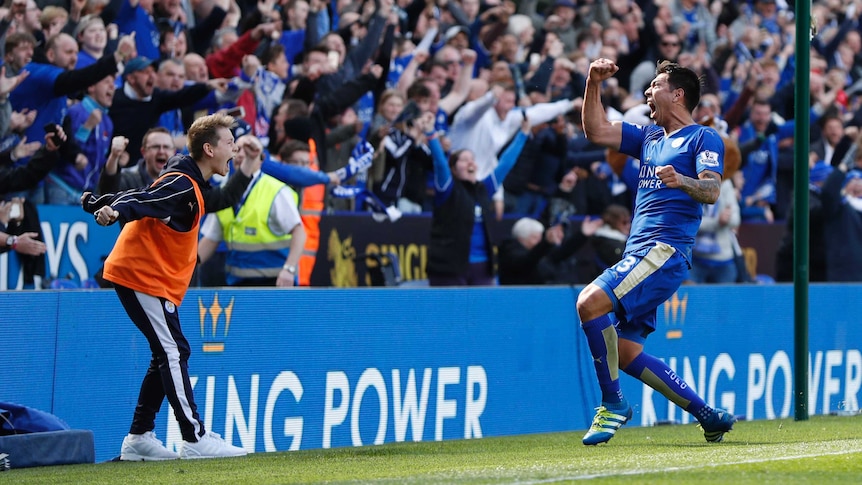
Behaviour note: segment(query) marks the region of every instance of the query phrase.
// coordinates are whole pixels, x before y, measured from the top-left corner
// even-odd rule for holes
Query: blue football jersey
[[[620,152],[641,159],[633,221],[626,249],[626,255],[650,247],[658,241],[674,246],[690,263],[692,246],[701,221],[702,211],[701,203],[696,201],[680,189],[672,189],[664,186],[656,174],[657,166],[672,165],[678,173],[696,179],[699,173],[706,169],[723,175],[724,145],[718,133],[713,128],[696,125],[689,125],[666,136],[662,128],[657,126],[645,126],[623,123]]]

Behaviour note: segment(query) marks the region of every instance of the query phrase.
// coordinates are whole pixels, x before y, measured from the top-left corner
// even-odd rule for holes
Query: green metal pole
[[[809,151],[810,73],[810,49],[811,9],[810,0],[797,0],[796,5],[796,22],[795,57],[796,61],[795,84],[795,117],[794,206],[793,210],[794,216],[793,238],[794,242],[794,371],[795,407],[794,420],[799,421],[808,420],[808,337],[809,315],[809,203],[808,196],[809,176],[808,155]]]

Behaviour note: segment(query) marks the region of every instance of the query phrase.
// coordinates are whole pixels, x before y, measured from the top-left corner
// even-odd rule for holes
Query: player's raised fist
[[[681,175],[677,173],[672,165],[658,166],[656,170],[656,175],[666,187],[673,188],[679,188],[682,184]]]
[[[589,81],[600,82],[610,78],[620,69],[611,59],[600,58],[595,60],[590,64],[588,78]]]

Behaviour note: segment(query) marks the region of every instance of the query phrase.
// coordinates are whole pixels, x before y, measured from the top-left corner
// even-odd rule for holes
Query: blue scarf
[[[364,187],[360,186],[333,186],[330,190],[331,195],[338,198],[355,198],[358,206],[364,205],[371,210],[373,219],[378,222],[382,222],[388,220],[395,223],[401,216],[401,211],[393,206],[386,207],[381,200],[375,195]]]
[[[372,165],[374,150],[372,146],[369,142],[362,139],[354,148],[346,166],[336,170],[335,172],[341,183],[358,174],[357,178],[364,182],[367,178],[367,170]]]

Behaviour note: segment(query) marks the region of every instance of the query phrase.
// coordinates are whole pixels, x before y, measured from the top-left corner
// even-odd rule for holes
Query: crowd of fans
[[[329,211],[372,211],[380,219],[435,211],[435,147],[449,157],[470,151],[474,181],[489,178],[526,121],[530,134],[505,180],[496,180],[488,217],[525,217],[503,247],[548,266],[520,276],[500,275],[501,282],[558,283],[572,251],[560,251],[605,234],[617,253],[626,233],[623,220],[637,193],[638,161],[591,145],[581,129],[580,108],[589,61],[600,56],[615,61],[621,70],[602,89],[609,118],[648,125],[643,93],[659,60],[672,60],[701,74],[704,94],[695,112],[696,121],[716,127],[740,160],[726,174],[720,202],[704,209],[704,224],[696,242],[691,279],[697,282],[743,281],[735,232],[740,223],[791,220],[794,156],[795,27],[793,5],[783,0],[520,0],[286,0],[7,0],[0,13],[4,65],[0,71],[0,159],[25,168],[50,130],[68,133],[58,160],[34,188],[7,193],[0,211],[1,250],[17,249],[11,238],[40,232],[35,204],[79,204],[81,194],[151,183],[173,154],[186,150],[185,131],[199,115],[226,110],[240,120],[235,134],[258,138],[266,160],[292,164],[326,175],[293,178],[312,256],[318,245],[314,216]],[[812,281],[861,281],[862,269],[862,150],[857,150],[862,119],[862,0],[827,0],[814,2],[810,84],[812,212],[822,224],[811,226]],[[374,150],[373,161],[346,179],[333,174],[352,165],[351,153],[367,141]],[[775,260],[778,280],[791,278],[792,238],[787,238]],[[29,283],[45,274],[43,256],[18,252],[22,259],[32,258]],[[605,249],[598,249],[603,264],[613,264]],[[562,223],[590,214],[584,225]],[[500,261],[500,270],[519,266]]]

